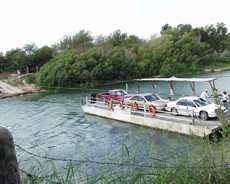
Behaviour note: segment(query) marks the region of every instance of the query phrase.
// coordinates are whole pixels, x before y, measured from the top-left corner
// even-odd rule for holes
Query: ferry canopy
[[[174,77],[166,78],[150,78],[134,79],[134,80],[138,82],[150,81],[154,82],[155,81],[163,81],[168,82],[169,86],[169,94],[172,95],[174,94],[174,91],[173,82],[188,82],[190,85],[192,89],[193,95],[196,95],[195,84],[197,82],[208,82],[211,88],[214,89],[215,87],[214,80],[215,82],[216,78],[179,78],[172,76]],[[139,88],[139,84],[138,85],[138,91],[140,91]]]
[[[179,82],[209,82],[214,81],[217,79],[215,78],[183,78],[172,77],[168,78],[148,78],[136,79],[133,80],[137,81],[159,81],[174,82],[172,81]]]

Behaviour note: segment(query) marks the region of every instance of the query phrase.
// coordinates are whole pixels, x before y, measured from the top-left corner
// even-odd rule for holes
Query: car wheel
[[[208,118],[208,113],[204,111],[201,111],[200,114],[200,118],[203,120],[207,120]]]
[[[177,114],[178,116],[178,112],[176,108],[172,108],[171,110],[172,114],[176,116]]]

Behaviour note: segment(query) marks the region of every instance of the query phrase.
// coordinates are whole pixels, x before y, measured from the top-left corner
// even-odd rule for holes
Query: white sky
[[[5,51],[12,48],[21,47],[27,43],[33,42],[39,46],[47,45],[51,45],[61,39],[64,35],[72,34],[82,29],[90,31],[93,36],[100,35],[108,35],[118,29],[129,34],[134,34],[144,38],[148,38],[152,35],[159,32],[164,24],[168,23],[175,26],[181,23],[188,23],[194,26],[204,26],[208,24],[215,24],[218,22],[224,22],[229,29],[230,27],[230,0],[0,0],[0,51]]]

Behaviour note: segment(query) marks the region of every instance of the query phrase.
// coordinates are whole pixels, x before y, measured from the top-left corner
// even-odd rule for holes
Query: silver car
[[[157,94],[147,93],[146,94],[142,94],[132,95],[131,97],[124,99],[124,104],[131,106],[135,103],[138,105],[138,109],[144,109],[144,106],[146,110],[149,110],[150,107],[153,107],[157,110],[164,110],[166,106],[168,101],[163,99],[159,96]]]

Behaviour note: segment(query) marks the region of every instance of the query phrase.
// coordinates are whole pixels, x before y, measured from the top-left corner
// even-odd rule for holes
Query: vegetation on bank
[[[170,76],[180,74],[194,74],[209,69],[213,70],[217,67],[230,66],[230,34],[223,23],[216,23],[218,24],[195,28],[188,24],[181,24],[176,27],[172,27],[167,24],[162,27],[160,36],[152,36],[149,40],[145,40],[133,35],[128,35],[118,30],[107,36],[100,36],[93,38],[89,32],[83,30],[71,36],[65,36],[62,40],[51,47],[45,46],[41,48],[37,48],[35,44],[29,44],[20,49],[14,49],[0,55],[0,72],[20,70],[22,73],[39,71],[35,77],[28,79],[32,82],[36,82],[43,86],[71,86],[84,83],[91,83],[97,81],[110,81],[123,80],[141,77],[150,77],[158,75],[165,76]]]
[[[144,183],[148,184],[153,183],[165,184],[169,183],[176,184],[188,183],[195,184],[201,184],[205,183],[209,184],[218,183],[226,184],[229,183],[230,177],[230,170],[229,143],[227,139],[216,144],[206,141],[202,142],[202,141],[197,142],[197,144],[202,144],[203,148],[198,151],[191,151],[190,145],[188,145],[182,149],[172,148],[167,151],[167,153],[162,153],[164,159],[154,158],[154,146],[150,142],[149,146],[153,150],[145,153],[145,159],[137,164],[137,154],[142,150],[135,148],[129,148],[125,146],[125,150],[122,154],[120,161],[110,161],[110,164],[102,164],[107,162],[99,161],[95,164],[90,162],[82,163],[69,162],[64,168],[58,169],[52,160],[48,162],[44,160],[44,164],[40,163],[36,165],[29,171],[30,175],[25,175],[22,179],[24,184],[49,183],[60,183],[64,184],[87,183],[91,184],[100,183],[108,184],[113,183],[115,184]]]

